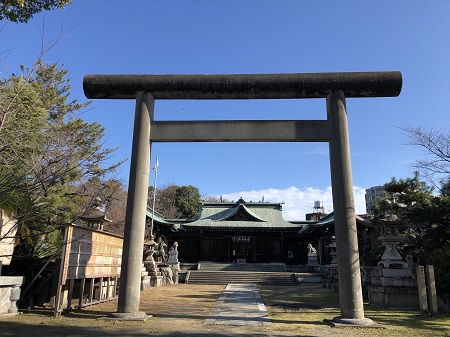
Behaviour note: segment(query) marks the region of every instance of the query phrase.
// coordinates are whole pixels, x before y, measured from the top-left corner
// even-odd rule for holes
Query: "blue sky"
[[[417,1],[409,0],[387,1],[250,1],[229,0],[225,1],[148,1],[78,0],[64,9],[41,13],[26,24],[6,23],[0,32],[1,58],[1,77],[17,71],[19,64],[31,65],[40,52],[42,43],[47,44],[59,36],[63,36],[43,58],[48,62],[56,62],[64,66],[73,85],[72,97],[85,102],[81,80],[85,74],[199,74],[228,73],[295,73],[353,71],[402,71],[404,84],[400,96],[395,98],[347,99],[352,167],[356,209],[358,213],[365,213],[364,189],[389,182],[392,177],[405,178],[413,175],[411,163],[422,155],[419,150],[408,145],[400,127],[415,126],[449,128],[450,58],[450,2],[443,0]],[[305,212],[311,212],[315,200],[322,200],[327,211],[332,211],[328,143],[161,143],[152,145],[152,164],[156,155],[159,159],[158,186],[172,184],[197,186],[203,195],[222,195],[230,200],[243,199],[257,201],[285,202],[286,219],[303,220]],[[215,119],[326,119],[325,100],[252,100],[248,101],[156,101],[155,120]],[[134,108],[133,100],[94,100],[83,118],[90,122],[97,121],[106,128],[105,146],[119,148],[113,160],[130,158]],[[129,165],[128,161],[117,173],[117,178],[128,184]]]

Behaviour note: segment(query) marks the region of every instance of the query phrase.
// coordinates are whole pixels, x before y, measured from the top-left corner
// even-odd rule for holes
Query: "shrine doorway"
[[[255,245],[255,238],[250,236],[232,236],[231,241],[231,248],[232,256],[231,258],[232,262],[241,263],[251,263],[256,262]]]

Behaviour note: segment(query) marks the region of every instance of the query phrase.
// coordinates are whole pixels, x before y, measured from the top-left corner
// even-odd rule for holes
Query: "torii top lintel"
[[[201,75],[85,75],[83,83],[84,92],[87,98],[98,99],[135,99],[138,92],[143,91],[151,93],[155,99],[285,99],[308,98],[325,98],[331,92],[342,90],[346,97],[393,97],[399,95],[402,87],[402,74],[398,71],[391,71],[387,72],[350,72],[267,74],[225,74]]]

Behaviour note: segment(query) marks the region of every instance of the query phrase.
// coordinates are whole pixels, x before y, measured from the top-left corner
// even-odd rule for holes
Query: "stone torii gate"
[[[136,99],[133,139],[126,217],[122,267],[117,312],[111,315],[120,319],[139,320],[147,318],[146,313],[139,311],[141,271],[150,166],[151,142],[220,142],[224,141],[243,142],[329,142],[329,148],[338,268],[340,308],[341,316],[335,318],[335,322],[360,325],[372,324],[364,315],[351,168],[347,117],[345,97],[393,97],[399,95],[402,87],[402,77],[400,72],[355,72],[351,73],[270,74],[200,75],[88,75],[84,77],[83,87],[87,98],[98,99]],[[297,99],[302,98],[327,98],[327,120],[253,121],[154,121],[154,100],[162,99]]]

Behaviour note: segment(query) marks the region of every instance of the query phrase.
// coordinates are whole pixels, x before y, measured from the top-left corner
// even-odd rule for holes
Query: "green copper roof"
[[[195,221],[183,224],[184,228],[202,228],[202,227],[222,229],[227,228],[233,228],[237,229],[242,228],[287,229],[291,229],[295,228],[300,229],[303,225],[289,222],[284,219],[282,204],[278,203],[250,202],[247,203],[241,199],[237,202],[232,203],[228,202],[203,202],[202,209],[199,219]]]
[[[155,211],[154,214],[154,221],[156,221],[162,224],[173,225],[173,223],[172,222],[168,222],[163,215]],[[147,206],[146,216],[150,219],[152,218],[153,214],[152,208],[148,207]]]
[[[323,228],[330,227],[334,226],[335,220],[334,216],[334,212],[332,212],[324,217],[318,221],[307,225],[300,229],[301,230],[297,233],[301,236],[305,236],[308,235],[315,230]],[[360,216],[355,214],[356,224],[359,226],[372,227],[369,222],[364,219]]]
[[[276,229],[288,229],[292,228],[301,229],[302,225],[285,222],[283,225],[274,225],[273,223],[256,221],[214,221],[210,219],[202,219],[191,223],[187,223],[183,225],[183,227],[190,228],[196,227],[199,228],[203,227],[214,228],[263,228],[267,229],[271,228]]]
[[[200,219],[205,218],[220,221],[224,221],[235,216],[239,216],[240,212],[241,213],[245,214],[247,219],[249,218],[253,218],[252,220],[264,222],[265,220],[258,215],[249,208],[242,204],[240,204],[236,207],[232,207],[223,211],[219,208],[215,207],[206,208],[204,207],[200,216]]]

